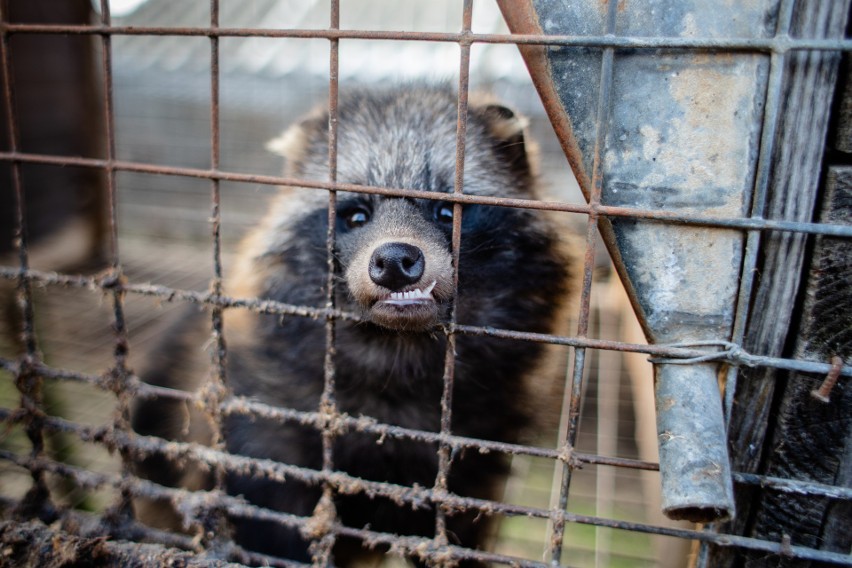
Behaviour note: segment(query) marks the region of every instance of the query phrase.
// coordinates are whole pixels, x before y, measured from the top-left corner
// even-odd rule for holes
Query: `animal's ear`
[[[291,126],[280,135],[266,143],[265,147],[268,151],[285,158],[285,173],[294,174],[298,172],[299,166],[303,161],[307,154],[313,138],[323,135],[327,130],[327,119],[320,116],[314,116]]]
[[[299,160],[302,156],[308,141],[306,132],[301,124],[296,124],[291,126],[280,135],[268,141],[265,146],[267,150],[275,154],[283,157],[290,162]]]
[[[501,159],[507,163],[513,171],[522,175],[528,175],[532,174],[528,145],[525,139],[525,130],[528,125],[528,120],[507,107],[496,103],[487,103],[477,109],[483,119],[488,132],[496,143],[496,150]]]
[[[528,126],[528,120],[524,117],[517,114],[511,109],[503,105],[491,103],[481,107],[481,111],[485,119],[490,133],[497,138],[503,140],[512,140],[520,136],[523,140],[524,129]]]

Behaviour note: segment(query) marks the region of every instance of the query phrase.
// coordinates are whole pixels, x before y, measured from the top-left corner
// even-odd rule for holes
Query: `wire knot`
[[[739,344],[722,340],[704,340],[692,342],[684,342],[660,345],[660,347],[690,349],[705,347],[720,347],[722,350],[709,352],[703,355],[690,355],[684,354],[683,356],[671,355],[667,357],[651,357],[647,360],[654,364],[668,364],[683,365],[719,361],[742,364],[752,366],[747,359],[748,354]]]

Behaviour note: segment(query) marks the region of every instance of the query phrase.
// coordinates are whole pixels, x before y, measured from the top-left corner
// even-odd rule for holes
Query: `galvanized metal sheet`
[[[769,58],[762,54],[642,50],[618,50],[614,64],[607,136],[602,153],[602,204],[711,214],[718,216],[739,216],[746,211],[753,182]],[[742,235],[717,229],[669,227],[643,222],[613,220],[612,237],[624,262],[620,269],[628,281],[648,336],[656,342],[664,342],[726,337],[732,324],[742,247]],[[723,7],[707,2],[648,0],[619,3],[615,34],[637,36],[764,37],[770,35],[775,11],[772,0],[730,3]],[[581,151],[586,179],[592,177],[602,48],[555,47],[547,50],[547,59],[560,101],[573,126],[573,134]],[[605,35],[606,2],[584,1],[536,0],[533,4],[545,34]]]
[[[748,211],[754,181],[770,56],[760,53],[675,49],[616,49],[610,77],[602,77],[604,47],[530,46],[521,49],[585,195],[592,196],[593,177],[600,179],[600,204],[737,218]],[[731,336],[745,236],[736,231],[617,218],[600,222],[602,233],[650,342],[663,343],[727,339]],[[673,517],[704,521],[733,515],[732,493],[720,399],[713,364],[690,367],[663,365],[658,366],[658,419],[664,492],[664,510]],[[620,0],[610,13],[609,2],[598,0],[503,0],[501,6],[514,32],[578,36],[689,37],[709,39],[725,37],[764,38],[774,34],[777,0],[727,1],[721,4],[692,0]],[[602,84],[610,87],[605,109],[598,107]],[[598,128],[602,116],[607,122],[603,130]]]

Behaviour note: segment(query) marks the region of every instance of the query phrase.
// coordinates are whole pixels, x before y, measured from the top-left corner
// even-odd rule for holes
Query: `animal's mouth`
[[[345,277],[351,296],[361,311],[365,321],[393,331],[416,332],[429,332],[438,325],[451,304],[454,292],[452,287],[453,277],[452,259],[444,242],[436,235],[434,241],[420,238],[390,237],[362,245],[356,250],[347,267]]]
[[[372,304],[369,311],[372,322],[386,328],[402,331],[425,331],[435,326],[438,322],[439,311],[438,303],[433,295],[433,291],[436,286],[436,281],[425,287],[393,292],[379,298]]]
[[[437,283],[434,280],[431,284],[424,288],[419,288],[403,291],[392,292],[386,297],[377,302],[395,306],[407,306],[432,303],[436,302],[432,293]]]

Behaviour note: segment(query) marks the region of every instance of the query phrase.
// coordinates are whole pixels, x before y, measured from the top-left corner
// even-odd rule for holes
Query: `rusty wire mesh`
[[[291,527],[309,527],[317,544],[316,563],[327,564],[336,538],[348,535],[376,545],[385,544],[404,556],[426,560],[476,560],[512,565],[545,566],[549,563],[466,549],[450,544],[443,516],[465,508],[485,514],[539,518],[547,522],[553,533],[544,555],[554,564],[562,562],[565,526],[573,523],[655,534],[851,566],[850,556],[707,530],[672,528],[569,512],[568,503],[573,471],[586,464],[643,471],[659,469],[655,463],[575,451],[586,357],[588,350],[636,352],[685,362],[714,360],[735,367],[757,366],[846,377],[852,376],[852,367],[750,353],[741,348],[761,236],[772,230],[850,238],[852,226],[764,219],[760,215],[767,190],[773,137],[777,127],[785,56],[795,50],[851,51],[852,40],[791,39],[782,22],[775,37],[766,39],[734,39],[496,35],[471,32],[473,0],[463,2],[463,29],[456,33],[340,30],[338,0],[332,0],[328,29],[260,29],[219,27],[219,1],[210,0],[210,26],[193,28],[113,26],[107,0],[101,0],[100,21],[90,25],[52,25],[9,23],[5,7],[0,14],[0,59],[5,87],[3,98],[10,147],[0,158],[10,164],[17,205],[18,266],[0,266],[0,279],[15,283],[20,303],[24,352],[19,358],[0,358],[0,368],[12,376],[20,394],[20,407],[0,409],[2,422],[23,426],[32,449],[26,453],[1,450],[0,457],[29,471],[33,485],[21,502],[7,503],[31,518],[76,520],[78,528],[87,526],[78,513],[54,504],[46,474],[69,477],[85,488],[114,488],[113,500],[91,532],[206,552],[209,558],[289,566],[291,562],[240,549],[216,530],[226,515],[269,520]],[[334,223],[330,221],[327,239],[329,266],[326,306],[321,308],[285,304],[260,298],[234,298],[223,287],[220,196],[221,182],[300,187],[329,193],[328,218],[334,220],[337,190],[454,202],[452,252],[457,266],[461,240],[461,206],[470,203],[584,214],[587,218],[586,253],[576,335],[554,336],[457,324],[454,314],[444,329],[447,339],[440,432],[414,430],[341,414],[335,407],[335,327],[337,321],[358,321],[358,317],[335,306],[332,251],[335,245]],[[465,195],[463,180],[471,46],[478,43],[581,46],[604,49],[600,91],[603,101],[609,94],[615,50],[622,48],[754,52],[772,56],[752,216],[733,218],[601,205],[602,172],[593,172],[593,192],[588,205]],[[598,219],[614,217],[740,230],[748,235],[733,338],[719,338],[722,349],[711,353],[697,346],[644,345],[589,337],[590,311]],[[358,185],[336,181],[336,126],[340,43],[341,39],[448,42],[460,46],[458,116],[455,184],[452,194]],[[325,39],[330,43],[329,112],[329,180],[325,183],[220,170],[219,40],[228,37]],[[120,160],[116,158],[111,41],[115,35],[202,37],[210,42],[210,168],[200,169]],[[575,359],[565,387],[571,400],[564,445],[547,448],[458,437],[451,430],[455,338],[459,335],[482,335],[572,347]],[[9,38],[19,34],[80,34],[100,39],[107,153],[103,158],[32,154],[19,149]],[[204,291],[129,281],[119,252],[116,177],[120,171],[200,179],[209,181],[213,275]],[[323,398],[320,408],[310,412],[274,407],[228,394],[224,365],[227,352],[223,337],[222,312],[236,307],[266,314],[312,318],[325,322],[327,344]],[[25,164],[80,167],[98,170],[105,174],[110,214],[109,269],[93,276],[31,270],[21,175]],[[229,454],[218,429],[211,447],[134,435],[128,423],[130,399],[157,395],[199,404],[217,426],[229,415],[252,415],[314,427],[323,434],[323,465],[321,471]],[[159,301],[193,303],[210,309],[213,352],[211,382],[194,394],[145,384],[129,370],[125,301],[130,296],[148,296]],[[390,497],[406,504],[435,506],[437,518],[435,538],[403,537],[344,526],[333,518],[301,517],[259,508],[225,493],[223,477],[227,471],[248,471],[265,477],[298,479],[323,488],[323,500],[350,491]],[[112,305],[114,338],[111,368],[101,375],[47,366],[39,353],[33,309],[33,286],[57,286],[102,292]],[[451,453],[462,448],[541,458],[565,464],[554,506],[547,508],[479,500],[448,493],[446,483]],[[331,442],[339,429],[356,429],[383,437],[436,443],[441,464],[434,488],[404,487],[354,478],[335,469]],[[134,476],[127,465],[113,473],[98,473],[48,457],[43,440],[48,433],[63,433],[123,454],[152,453],[194,458],[209,465],[217,475],[214,490],[199,492],[164,487]],[[88,384],[116,395],[114,420],[109,425],[86,425],[47,414],[41,389],[44,378]],[[130,501],[137,496],[181,501],[194,521],[195,538],[153,530],[132,520]],[[734,482],[843,500],[852,499],[851,489],[736,472]],[[597,117],[598,139],[603,139],[608,120],[602,103]]]

